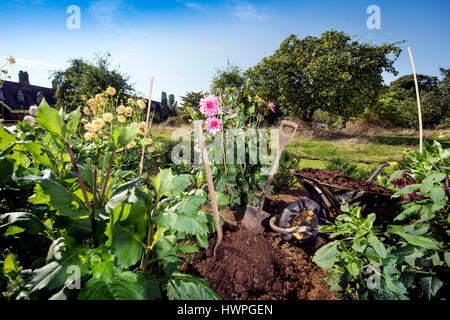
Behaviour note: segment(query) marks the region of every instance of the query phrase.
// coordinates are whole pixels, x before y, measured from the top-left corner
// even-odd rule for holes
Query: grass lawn
[[[287,147],[288,150],[304,159],[321,160],[328,160],[331,158],[336,157],[347,158],[357,163],[376,164],[381,164],[387,162],[398,161],[402,159],[403,151],[412,148],[411,146],[379,144],[368,142],[365,143],[359,142],[355,139],[347,140],[330,141],[311,138],[299,137],[294,140]]]
[[[335,157],[348,158],[362,167],[369,168],[376,167],[383,163],[397,161],[401,160],[403,156],[403,151],[415,148],[415,146],[382,144],[354,139],[341,140],[331,141],[302,136],[298,136],[285,148],[302,159],[300,165],[301,169],[307,167],[321,169],[325,169],[325,161]],[[170,140],[171,134],[176,128],[160,125],[155,125],[152,129],[152,133],[153,137],[163,140]],[[191,130],[187,124],[183,129]]]

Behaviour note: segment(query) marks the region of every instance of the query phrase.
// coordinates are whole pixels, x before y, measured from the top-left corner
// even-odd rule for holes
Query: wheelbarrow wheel
[[[319,234],[318,230],[319,226],[325,224],[324,216],[322,213],[320,205],[316,202],[308,198],[304,198],[293,202],[287,207],[283,211],[279,217],[272,217],[269,223],[272,229],[276,232],[280,233],[284,239],[291,242],[304,243],[310,242],[315,240]]]

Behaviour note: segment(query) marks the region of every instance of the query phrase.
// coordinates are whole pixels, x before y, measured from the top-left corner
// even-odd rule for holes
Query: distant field
[[[346,158],[358,163],[373,164],[379,164],[387,162],[398,161],[402,159],[403,151],[415,148],[411,146],[381,144],[369,142],[360,142],[356,139],[329,141],[310,138],[299,137],[292,141],[290,145],[286,147],[288,150],[304,159],[317,160],[328,160],[334,157]]]
[[[370,167],[387,162],[398,161],[402,159],[403,151],[416,148],[416,146],[404,144],[397,144],[377,143],[355,138],[330,141],[306,136],[298,136],[285,148],[289,151],[300,157],[302,159],[300,164],[302,168],[307,167],[322,169],[325,167],[325,161],[335,157],[343,157],[349,159],[363,167]],[[160,125],[155,125],[152,129],[152,135],[158,137],[164,140],[169,140],[172,132],[177,128]],[[187,124],[184,129],[191,130]]]

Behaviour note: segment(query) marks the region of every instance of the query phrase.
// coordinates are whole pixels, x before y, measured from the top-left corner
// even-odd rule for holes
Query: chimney
[[[19,83],[21,86],[22,87],[28,87],[30,86],[29,77],[28,73],[25,71],[20,71],[19,74]]]
[[[52,80],[52,88],[53,90],[57,90],[57,81],[56,80]]]

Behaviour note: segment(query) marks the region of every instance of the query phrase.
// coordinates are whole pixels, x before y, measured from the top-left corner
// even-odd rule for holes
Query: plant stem
[[[94,167],[93,182],[93,186],[92,190],[93,194],[93,210],[91,214],[91,220],[92,238],[94,242],[94,247],[98,247],[98,243],[96,239],[96,236],[97,222],[95,218],[95,214],[97,207],[97,169],[98,168]]]
[[[220,103],[221,109],[222,111],[220,115],[221,117],[221,129],[222,147],[223,159],[225,176],[229,175],[227,173],[226,160],[226,156],[224,144],[224,127],[223,118],[222,113],[223,115],[222,100],[222,95],[220,95]]]
[[[70,146],[68,141],[65,141],[65,144],[70,156],[71,160],[73,166],[79,182],[80,186],[82,190],[83,195],[87,207],[90,212],[92,211],[91,208],[89,200],[87,194],[86,188],[83,181],[75,158],[72,150]]]
[[[150,224],[148,237],[147,242],[147,249],[145,252],[145,256],[143,260],[141,262],[141,268],[144,272],[148,270],[148,262],[151,255],[151,254],[153,239],[154,233],[153,235],[154,230],[154,226],[152,222],[152,218],[156,212],[159,205],[160,197],[160,195],[158,195],[156,201],[155,208],[154,206],[153,211],[150,215],[149,220],[149,224]]]
[[[114,151],[111,155],[111,156],[108,167],[107,172],[104,183],[103,183],[101,196],[99,206],[102,207],[104,201],[107,185],[107,184],[110,174],[112,166],[112,164],[115,154],[115,152]]]

